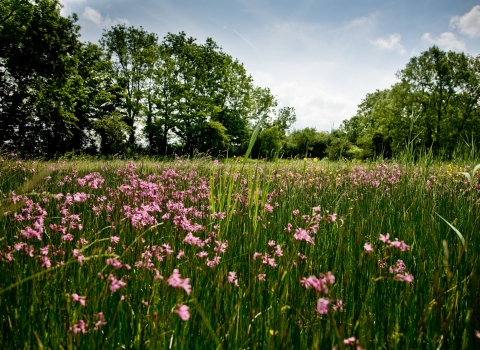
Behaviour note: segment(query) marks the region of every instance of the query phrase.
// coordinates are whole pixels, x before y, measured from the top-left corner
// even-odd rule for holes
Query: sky
[[[138,27],[142,26],[146,31],[156,33],[161,40],[168,32],[175,33],[184,32],[202,44],[209,36],[228,54],[242,62],[258,87],[268,87],[277,98],[280,107],[292,106],[296,109],[297,122],[292,126],[296,129],[313,127],[320,131],[329,131],[339,126],[342,121],[355,115],[358,106],[367,93],[388,88],[397,81],[396,72],[404,68],[411,58],[436,45],[446,51],[464,52],[477,57],[480,53],[480,0],[265,0],[59,0],[64,6],[60,13],[65,16],[77,13],[81,27],[81,40],[97,43],[104,31],[117,24]]]

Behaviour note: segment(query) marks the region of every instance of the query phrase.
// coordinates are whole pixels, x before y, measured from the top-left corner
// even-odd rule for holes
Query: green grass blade
[[[440,215],[437,213],[435,214],[438,216],[450,226],[458,236],[463,245],[464,247],[465,245],[465,240],[463,236],[456,227],[455,227],[449,222]]]

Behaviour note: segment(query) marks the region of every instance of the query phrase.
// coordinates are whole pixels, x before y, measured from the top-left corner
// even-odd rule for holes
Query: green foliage
[[[429,168],[378,163],[351,166],[347,163],[291,161],[244,163],[179,160],[175,162],[23,162],[10,157],[0,160],[1,183],[0,232],[0,340],[1,348],[142,349],[178,348],[191,349],[328,349],[345,346],[344,340],[354,336],[362,349],[477,349],[479,345],[480,318],[477,312],[480,298],[480,225],[479,188],[463,183],[463,176],[454,173],[466,168],[435,163]],[[25,238],[23,231],[33,222],[26,216],[34,203],[46,211],[41,238]],[[303,286],[300,280],[330,271],[336,278],[327,293]],[[310,230],[311,217],[320,211],[325,219],[319,222],[311,244],[295,238],[298,229]],[[388,268],[397,266],[400,259],[414,279],[409,283],[401,280]],[[84,228],[66,228],[74,240],[62,239],[62,219],[74,221],[77,216]],[[190,293],[168,281],[175,268],[192,288]],[[198,225],[194,235],[202,246],[184,243],[191,223]],[[80,185],[87,175],[106,180],[102,186]],[[190,318],[184,322],[175,312],[179,305],[189,306]],[[320,314],[316,309],[319,298],[328,298],[328,314]],[[112,291],[112,276],[126,284],[118,290]],[[395,237],[409,245],[404,251],[394,248]],[[218,265],[210,267],[205,264],[217,254],[221,257]],[[238,286],[229,282],[229,272],[236,272]],[[85,333],[75,327],[81,319],[85,324]],[[265,254],[275,262],[275,267],[263,261]],[[389,244],[378,240],[389,232]],[[342,309],[334,309],[337,300],[343,300]],[[134,220],[148,219],[153,221],[134,224]],[[223,253],[216,248],[228,241]],[[208,258],[199,257],[199,252],[208,252]],[[51,266],[45,267],[45,258],[49,259]],[[85,305],[78,301],[83,296]]]
[[[76,70],[78,52],[80,48],[78,37],[79,28],[75,23],[77,17],[65,18],[60,16],[60,3],[55,0],[9,0],[0,2],[0,143],[2,147],[17,150],[26,154],[47,155],[62,154],[66,149],[73,132],[77,127],[77,119],[74,114],[74,102],[81,83]]]
[[[264,158],[269,159],[276,158],[282,149],[284,144],[285,137],[285,133],[277,126],[272,126],[263,130],[259,135],[256,145],[257,147],[251,152],[259,158]]]
[[[296,115],[295,108],[293,107],[283,107],[278,110],[277,116],[276,118],[273,122],[273,126],[279,127],[278,128],[278,129],[284,131],[282,132],[287,132],[290,128],[296,121],[297,120]]]
[[[323,158],[327,156],[327,148],[331,142],[332,136],[326,132],[319,132],[312,128],[307,127],[301,130],[294,130],[287,136],[284,156],[296,158],[312,157]]]
[[[226,133],[228,132],[227,128],[217,121],[208,121],[203,130],[201,130],[199,138],[199,151],[202,152],[209,153],[216,156],[221,155],[226,153],[230,144],[230,136]]]
[[[431,157],[476,159],[480,145],[480,56],[474,57],[464,53],[444,52],[435,46],[411,59],[397,75],[399,81],[390,88],[369,93],[360,103],[356,115],[342,123],[340,130],[329,133],[310,128],[289,132],[296,119],[295,107],[284,107],[276,110],[278,102],[270,89],[256,86],[243,65],[227,54],[210,37],[202,45],[182,32],[176,34],[168,33],[160,43],[157,35],[140,28],[117,25],[105,31],[98,45],[80,42],[76,15],[66,18],[60,16],[60,3],[56,0],[5,0],[0,3],[0,148],[18,151],[22,154],[51,157],[74,152],[105,155],[129,150],[127,154],[145,153],[164,156],[177,152],[191,156],[196,153],[243,155],[247,149],[255,126],[265,114],[266,120],[252,151],[255,156],[271,158],[276,153],[285,157],[350,158],[358,159],[408,158],[413,162]],[[120,136],[127,132],[127,146]],[[116,121],[121,122],[116,130],[111,124]]]
[[[124,122],[123,117],[116,110],[112,114],[104,116],[100,119],[92,121],[93,129],[97,132],[101,139],[100,144],[101,153],[104,155],[111,155],[124,154],[128,145],[126,136],[131,134],[131,128],[128,124]]]
[[[480,77],[480,56],[473,57],[464,53],[444,52],[435,46],[413,58],[396,76],[401,80],[389,89],[368,94],[359,106],[357,114],[349,120],[344,121],[342,128],[347,134],[350,141],[367,150],[366,155],[390,157],[395,153],[399,154],[407,148],[411,152],[420,154],[430,149],[437,155],[450,159],[462,138],[469,138],[479,140],[480,126]]]
[[[136,124],[144,114],[145,108],[143,102],[147,92],[149,67],[156,59],[156,46],[158,38],[155,34],[146,32],[143,28],[126,27],[125,25],[116,25],[109,30],[104,32],[100,43],[105,53],[106,59],[112,63],[110,73],[112,77],[122,89],[122,103],[119,109],[123,116],[123,121],[129,126],[129,147],[136,148]]]

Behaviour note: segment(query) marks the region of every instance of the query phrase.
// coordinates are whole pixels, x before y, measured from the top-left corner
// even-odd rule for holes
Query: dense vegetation
[[[251,155],[262,158],[286,157],[357,158],[390,157],[406,150],[415,155],[429,153],[449,158],[454,154],[477,153],[480,136],[480,58],[463,53],[444,52],[435,46],[413,58],[398,74],[399,81],[389,89],[368,94],[359,105],[358,113],[344,122],[338,130],[323,132],[311,128],[289,130],[296,119],[294,106],[277,109],[277,101],[268,88],[257,87],[243,65],[224,52],[211,38],[201,45],[184,33],[168,33],[160,42],[156,33],[148,33],[144,29],[118,25],[106,30],[98,44],[81,42],[75,14],[70,18],[61,17],[58,0],[3,0],[0,4],[0,148],[27,156],[55,157],[73,152],[91,154],[132,156],[136,154],[171,156],[175,153],[192,155],[196,152],[218,155],[244,155],[254,126],[265,114],[267,118]]]
[[[4,158],[0,162],[0,233],[0,348],[5,349],[43,348],[60,349],[164,349],[168,348],[209,349],[478,349],[480,345],[480,188],[478,174],[469,181],[455,171],[473,171],[457,165],[411,166],[380,163],[342,166],[342,162],[288,161],[250,163],[179,160],[172,162],[35,162]]]

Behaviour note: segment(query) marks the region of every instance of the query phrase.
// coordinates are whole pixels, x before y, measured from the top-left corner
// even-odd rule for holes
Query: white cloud
[[[333,126],[338,127],[342,121],[355,115],[359,101],[364,97],[365,84],[372,92],[376,88],[388,87],[391,83],[391,79],[387,82],[382,80],[386,77],[395,79],[394,72],[387,74],[370,70],[359,70],[352,72],[346,62],[304,62],[300,63],[289,60],[284,61],[273,63],[269,66],[265,66],[263,70],[255,70],[251,72],[256,86],[268,86],[279,101],[279,107],[291,106],[296,108],[297,121],[292,128],[301,129],[307,127],[314,127],[320,131],[330,131]],[[340,70],[348,71],[347,75],[339,74]],[[289,71],[284,69],[288,63]]]
[[[70,15],[73,11],[72,10],[72,5],[74,6],[77,4],[81,4],[86,2],[86,0],[60,0],[60,2],[63,6],[61,10],[61,15],[66,17],[66,16]]]
[[[330,92],[328,88],[318,85],[318,84],[302,81],[287,80],[271,88],[277,94],[282,106],[293,106],[295,107],[298,120],[293,127],[299,129],[306,127],[314,127],[320,131],[329,131],[333,126],[338,127],[341,120],[345,119],[353,115],[358,101],[354,101],[347,98],[334,92]]]
[[[100,12],[93,8],[88,6],[86,6],[83,15],[83,17],[89,20],[95,24],[99,27],[103,28],[104,27],[109,27],[118,23],[128,23],[128,20],[124,19],[117,18],[116,20],[111,20],[109,16],[103,17],[100,13]]]
[[[371,15],[356,18],[347,23],[346,28],[364,27],[367,26],[367,27],[375,25],[377,21],[378,14],[376,13],[369,14]]]
[[[402,44],[400,43],[401,39],[401,35],[396,33],[392,34],[390,34],[388,39],[380,38],[375,39],[374,41],[370,41],[372,45],[373,45],[382,50],[393,51],[395,51],[401,54],[405,54],[407,52],[406,51]]]
[[[439,37],[433,38],[430,33],[426,33],[422,35],[421,39],[425,42],[429,44],[433,44],[438,46],[443,49],[449,51],[449,50],[456,51],[454,50],[461,51],[465,51],[466,49],[465,43],[462,41],[457,39],[454,33],[450,32],[443,32]]]
[[[462,16],[456,16],[451,19],[450,24],[453,28],[457,28],[460,33],[467,35],[471,37],[475,37],[480,36],[480,5],[476,5],[469,12]]]

